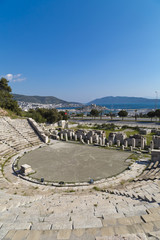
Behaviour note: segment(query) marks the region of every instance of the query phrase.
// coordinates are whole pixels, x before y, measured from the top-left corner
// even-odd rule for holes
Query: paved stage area
[[[32,169],[36,171],[36,173],[32,175],[35,178],[43,178],[47,181],[53,181],[57,182],[61,181],[68,182],[82,182],[87,181],[92,178],[92,179],[96,180],[104,178],[115,175],[123,171],[128,165],[125,161],[131,154],[130,152],[126,152],[115,150],[110,150],[101,148],[94,146],[88,146],[80,144],[74,143],[75,144],[65,142],[55,141],[52,145],[46,146],[33,151],[26,154],[21,158],[18,165],[20,166],[25,163],[31,165]]]

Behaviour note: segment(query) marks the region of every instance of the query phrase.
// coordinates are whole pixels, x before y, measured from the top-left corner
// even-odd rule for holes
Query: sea
[[[141,109],[150,109],[154,110],[158,108],[159,107],[154,105],[156,104],[111,104],[113,105],[109,104],[105,104],[107,105],[102,105],[109,109],[134,109],[132,110],[138,109],[136,110]]]
[[[123,109],[128,110],[139,110],[137,111],[143,110],[141,111],[150,110],[154,110],[160,108],[160,106],[156,106],[155,104],[108,104],[104,105],[96,105],[98,106],[102,106],[107,108],[106,112],[109,111],[119,110]],[[74,110],[78,109],[75,107],[69,107],[66,109],[70,110],[74,109]],[[63,110],[67,108],[59,108],[57,109],[61,109]]]

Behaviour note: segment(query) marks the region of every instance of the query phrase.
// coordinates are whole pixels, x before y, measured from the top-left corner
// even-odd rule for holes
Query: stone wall
[[[36,132],[42,140],[43,142],[48,143],[48,136],[46,136],[40,127],[35,121],[36,120],[31,119],[33,118],[28,118],[28,121],[32,127]]]

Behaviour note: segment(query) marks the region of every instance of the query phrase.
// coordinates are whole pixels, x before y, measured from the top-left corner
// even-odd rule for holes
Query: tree
[[[12,91],[10,86],[8,86],[9,81],[6,79],[2,77],[0,80],[0,91],[5,91],[9,93]]]
[[[159,118],[159,122],[160,120],[160,109],[157,109],[155,112],[155,116]]]
[[[137,109],[135,109],[135,121],[137,121]]]
[[[67,120],[68,118],[66,114],[62,111],[58,112],[57,109],[51,109],[39,108],[37,109],[30,109],[26,114],[25,112],[25,116],[33,118],[36,121],[42,123],[42,122],[46,122],[52,124],[50,123],[54,123],[60,120]]]
[[[127,117],[128,113],[128,112],[124,110],[120,110],[122,111],[118,112],[118,116],[123,118],[122,119],[122,121],[124,117]]]
[[[115,117],[115,115],[116,114],[112,113],[112,110],[111,113],[110,111],[108,115],[112,118],[111,119],[112,121],[113,117]]]
[[[12,111],[19,115],[21,114],[21,110],[18,105],[17,101],[14,100],[12,95],[11,92],[12,91],[10,86],[8,86],[9,81],[7,79],[3,78],[1,78],[0,81],[0,107],[11,110]]]
[[[77,117],[82,117],[83,119],[84,114],[82,113],[78,113],[74,115]]]
[[[62,119],[62,116],[58,113],[57,109],[49,109],[41,108],[36,110],[41,114],[42,117],[46,119],[46,122],[51,123],[57,122],[58,121]]]
[[[147,113],[147,115],[150,119],[151,117],[151,122],[152,120],[152,118],[155,117],[155,112],[153,111],[151,111]]]
[[[102,119],[103,111],[101,109],[99,112],[100,119]]]
[[[63,112],[65,111],[60,111],[59,114],[61,118],[62,119],[64,120],[68,120],[68,111]]]
[[[96,109],[92,109],[90,113],[90,115],[94,117],[98,117],[99,115],[99,111]]]

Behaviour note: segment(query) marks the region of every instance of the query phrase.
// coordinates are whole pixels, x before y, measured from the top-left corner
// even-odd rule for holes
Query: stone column
[[[126,139],[124,142],[124,145],[127,149],[128,145],[128,141]]]
[[[135,148],[135,138],[132,138],[132,147]]]
[[[102,138],[100,136],[99,141],[100,146],[102,146]]]
[[[109,147],[109,143],[106,143],[106,146]]]
[[[144,148],[145,143],[144,138],[141,138],[141,149],[145,149]]]
[[[77,135],[76,133],[74,137],[75,141],[77,141]]]
[[[104,137],[103,136],[102,145],[105,146],[106,138]]]
[[[131,145],[130,147],[130,151],[133,151],[133,147]]]
[[[151,140],[150,145],[151,150],[154,149],[154,142],[152,141]]]
[[[90,143],[90,141],[88,139],[87,142],[88,146]]]
[[[80,140],[82,143],[82,135],[80,135]]]
[[[69,135],[70,140],[72,140],[72,132],[70,132]]]
[[[123,144],[121,148],[122,150],[123,152],[124,150],[124,146]]]
[[[68,135],[69,134],[65,133],[65,141],[68,141]]]
[[[99,136],[97,134],[96,139],[96,143],[99,144]]]
[[[60,139],[63,140],[63,133],[60,134]]]
[[[117,140],[117,146],[120,147],[120,140]]]
[[[90,144],[93,144],[93,137],[91,135],[90,140]]]
[[[112,146],[112,141],[110,139],[109,144],[109,146]]]

